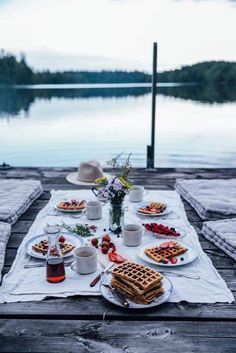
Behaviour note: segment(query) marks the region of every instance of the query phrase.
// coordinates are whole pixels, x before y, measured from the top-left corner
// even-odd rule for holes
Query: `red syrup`
[[[46,273],[47,281],[53,283],[58,283],[64,281],[66,277],[65,274],[65,270],[64,263],[63,259],[59,258],[49,258],[46,263]]]

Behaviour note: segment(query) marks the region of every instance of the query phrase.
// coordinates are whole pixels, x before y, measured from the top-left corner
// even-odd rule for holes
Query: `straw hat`
[[[109,177],[110,177],[110,175],[103,172],[101,165],[96,161],[91,160],[86,162],[81,162],[78,168],[78,171],[70,174],[66,176],[66,180],[71,183],[73,184],[80,185],[88,185],[93,186],[95,185],[95,181],[96,179],[104,176]]]

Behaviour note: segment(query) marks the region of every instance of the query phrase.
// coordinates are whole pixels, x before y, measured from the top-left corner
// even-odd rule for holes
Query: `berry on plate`
[[[103,254],[107,254],[109,249],[108,247],[104,246],[102,246],[102,252]]]
[[[59,242],[62,243],[66,242],[65,241],[65,238],[62,234],[59,238]]]
[[[107,234],[103,236],[102,239],[103,243],[105,241],[109,243],[111,240],[110,236]]]
[[[91,238],[91,243],[93,246],[97,246],[98,244],[98,239],[97,238],[93,238],[92,240]]]

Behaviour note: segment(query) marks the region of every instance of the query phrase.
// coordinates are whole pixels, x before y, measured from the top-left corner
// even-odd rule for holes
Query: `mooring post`
[[[152,99],[151,120],[151,145],[147,145],[147,168],[150,169],[154,168],[155,148],[155,128],[156,108],[156,102],[157,82],[157,44],[155,41],[153,44],[153,58],[152,79]]]

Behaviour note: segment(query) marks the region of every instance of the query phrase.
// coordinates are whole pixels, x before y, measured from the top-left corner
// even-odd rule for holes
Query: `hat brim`
[[[95,182],[88,182],[77,179],[78,173],[79,172],[75,172],[68,174],[66,177],[66,179],[69,183],[77,185],[86,186],[95,186]],[[103,176],[110,179],[111,175],[107,173],[103,173]]]

